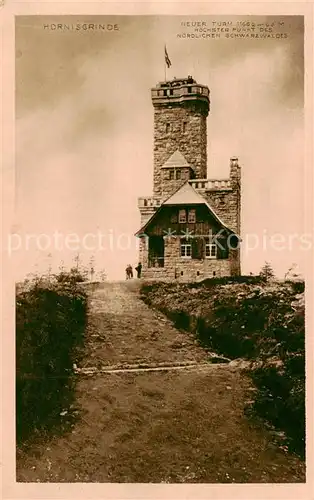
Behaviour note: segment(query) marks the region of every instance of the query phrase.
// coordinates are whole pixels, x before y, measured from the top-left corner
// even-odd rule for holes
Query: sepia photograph
[[[179,15],[172,15],[19,15],[15,17],[15,187],[14,222],[7,244],[15,281],[15,390],[16,482],[25,483],[277,484],[306,482],[305,375],[305,285],[308,259],[313,253],[313,234],[307,231],[304,199],[306,195],[304,100],[304,17],[300,15]]]

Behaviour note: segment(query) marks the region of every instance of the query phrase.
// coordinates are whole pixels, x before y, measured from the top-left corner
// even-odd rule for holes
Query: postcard
[[[4,498],[310,498],[312,454],[312,342],[313,202],[312,144],[313,30],[310,5],[288,4],[106,3],[82,4],[71,2],[52,4],[4,3],[1,11],[4,46],[3,111],[3,238],[4,414]]]

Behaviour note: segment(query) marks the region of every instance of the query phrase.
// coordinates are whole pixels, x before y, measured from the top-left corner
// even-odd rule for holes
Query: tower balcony
[[[161,82],[155,87],[151,89],[151,94],[152,102],[154,107],[176,104],[183,104],[190,101],[196,101],[204,104],[208,114],[210,102],[209,97],[210,92],[208,87],[197,83],[191,76],[185,79],[174,79],[170,81]]]

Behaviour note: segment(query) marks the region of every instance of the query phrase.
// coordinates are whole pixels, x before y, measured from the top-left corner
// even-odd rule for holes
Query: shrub
[[[265,262],[265,263],[260,272],[260,276],[262,277],[267,281],[274,278],[275,277],[274,272],[269,262]]]
[[[284,431],[289,439],[289,448],[304,457],[305,455],[305,388],[304,365],[304,358],[299,360],[301,369],[294,373],[290,371],[288,366],[284,365],[281,369],[275,366],[263,366],[251,372],[252,378],[258,390],[251,411],[260,416],[272,424],[277,428]],[[303,372],[301,376],[300,371]]]
[[[57,276],[56,274],[55,278],[58,283],[67,283],[72,284],[85,282],[87,278],[86,273],[82,272],[82,271],[75,268],[73,268],[69,271],[61,271]]]
[[[48,430],[58,418],[60,413],[71,397],[73,388],[72,373],[72,368],[78,347],[82,344],[86,320],[87,304],[86,294],[70,281],[57,280],[44,284],[38,280],[28,285],[28,289],[17,294],[16,301],[16,421],[17,441],[20,442],[28,438],[31,433],[36,430]]]
[[[265,282],[265,278],[262,276],[250,276],[252,275],[247,276],[243,275],[244,276],[231,276],[212,278],[208,278],[204,280],[197,283],[192,283],[188,286],[195,288],[196,287],[211,287],[216,285],[235,284],[235,283],[242,284],[261,284]]]
[[[157,283],[143,286],[142,293],[145,301],[168,315],[180,329],[193,330],[202,346],[230,358],[243,358],[258,361],[249,372],[257,388],[256,398],[251,410],[287,434],[292,449],[304,456],[305,430],[305,333],[304,310],[304,282],[267,282],[264,277],[247,276],[209,279],[199,283],[181,284],[175,283],[171,284]]]

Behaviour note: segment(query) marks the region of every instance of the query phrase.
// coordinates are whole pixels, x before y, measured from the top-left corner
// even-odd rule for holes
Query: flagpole
[[[164,59],[165,57],[164,65],[165,63],[164,69],[165,77],[165,81],[167,81],[167,68],[170,68],[171,64],[171,62],[167,51],[166,44],[164,46]]]
[[[166,65],[167,67],[166,63],[166,59],[164,56],[164,78],[166,83]],[[164,53],[166,53],[166,44],[164,44]]]

